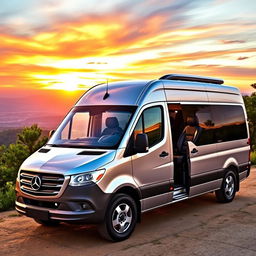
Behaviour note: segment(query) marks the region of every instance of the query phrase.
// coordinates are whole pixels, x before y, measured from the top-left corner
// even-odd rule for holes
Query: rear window
[[[197,130],[198,134],[194,143],[199,146],[200,145],[205,145],[214,143],[244,139],[248,137],[246,124],[244,112],[242,106],[222,105],[183,105],[182,108],[184,121],[186,126],[186,121],[188,117],[195,117],[198,121]]]
[[[213,106],[211,107],[212,111],[213,120],[215,131],[216,141],[218,142],[225,141],[229,141],[241,139],[244,139],[248,137],[247,130],[243,108],[240,106]]]

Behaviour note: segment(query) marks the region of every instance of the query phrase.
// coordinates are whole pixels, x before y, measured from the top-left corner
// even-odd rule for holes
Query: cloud
[[[8,9],[0,20],[0,52],[1,56],[0,71],[0,86],[14,85],[30,88],[44,88],[48,85],[64,84],[66,80],[78,80],[78,85],[87,84],[89,79],[108,77],[110,80],[131,79],[152,79],[166,73],[184,71],[207,75],[214,70],[220,74],[224,74],[225,68],[233,65],[239,67],[237,60],[249,59],[244,67],[247,71],[254,65],[249,57],[256,53],[256,49],[253,45],[256,40],[252,35],[249,40],[233,40],[237,38],[248,38],[256,28],[253,18],[248,17],[247,22],[242,21],[238,23],[230,20],[226,20],[215,22],[193,23],[198,15],[195,11],[203,10],[202,1],[158,1],[154,0],[144,1],[122,1],[116,0],[111,3],[107,0],[97,9],[94,4],[85,4],[82,0],[75,3],[57,0],[51,5],[52,1],[43,2],[37,5],[33,5],[33,14],[25,15],[28,11],[23,7],[18,15]],[[241,79],[247,79],[244,71],[239,73]],[[33,19],[36,14],[39,19]]]
[[[250,58],[248,57],[238,57],[237,60],[244,60]]]
[[[241,44],[247,42],[244,40],[222,40],[220,41],[224,44]]]

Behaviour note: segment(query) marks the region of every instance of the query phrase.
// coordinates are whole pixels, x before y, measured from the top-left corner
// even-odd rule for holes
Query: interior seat
[[[177,143],[177,152],[178,154],[182,154],[186,153],[187,149],[187,145],[186,143],[187,141],[191,141],[194,143],[195,143],[199,136],[202,128],[199,126],[199,122],[197,116],[189,116],[188,118],[187,116],[186,124],[187,124],[180,136]]]
[[[106,126],[106,127],[103,131],[101,135],[102,136],[107,135],[122,134],[123,131],[121,127],[119,127],[119,123],[117,118],[115,117],[108,117],[105,122]]]

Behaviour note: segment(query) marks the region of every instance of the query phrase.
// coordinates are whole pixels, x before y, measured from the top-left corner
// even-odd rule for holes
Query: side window
[[[163,124],[162,115],[163,117],[162,108],[159,106],[155,107],[152,107],[145,110],[144,111],[138,121],[134,130],[134,138],[135,140],[137,134],[141,133],[145,133],[148,135],[149,147],[151,147],[161,141],[163,137]]]
[[[182,107],[183,111],[184,121],[186,126],[185,129],[188,132],[193,134],[188,134],[193,138],[192,140],[197,146],[210,144],[214,143],[215,140],[214,135],[214,123],[212,119],[211,110],[210,106],[204,105],[185,105]],[[191,119],[195,121],[191,123]]]
[[[215,127],[216,138],[216,142],[229,141],[248,138],[247,137],[247,130],[245,120],[244,112],[242,107],[240,106],[233,106],[225,105],[227,106],[222,105],[224,106],[212,106],[212,110]]]
[[[149,146],[150,147],[156,144],[162,140],[163,134],[162,115],[162,111],[161,107],[153,107],[145,110],[143,114],[144,124],[144,134],[145,132],[148,136]]]

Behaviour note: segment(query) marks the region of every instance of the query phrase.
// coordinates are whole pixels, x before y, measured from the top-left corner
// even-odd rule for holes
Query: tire
[[[235,173],[231,170],[229,170],[225,175],[222,184],[221,189],[215,191],[216,198],[218,202],[224,203],[228,203],[232,201],[233,201],[234,198],[237,190],[237,181]]]
[[[105,219],[103,223],[99,225],[99,232],[102,237],[108,240],[118,242],[127,239],[133,232],[136,225],[137,219],[137,207],[135,202],[133,198],[128,195],[124,194],[116,194],[112,199],[109,204],[106,212]]]
[[[47,221],[38,219],[34,219],[36,223],[37,221],[37,223],[42,225],[45,226],[58,226],[60,223],[61,222],[53,220],[49,220]]]

